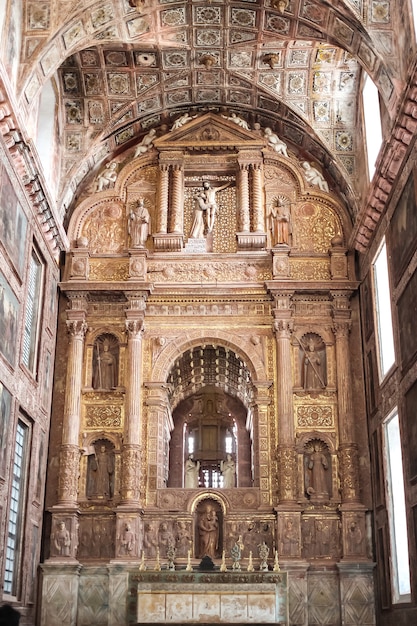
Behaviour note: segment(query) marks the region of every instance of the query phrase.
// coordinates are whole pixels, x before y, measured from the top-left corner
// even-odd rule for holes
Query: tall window
[[[398,414],[396,410],[384,423],[384,442],[387,500],[390,536],[392,595],[393,603],[408,602],[411,598],[411,592],[409,558],[404,485],[403,466]]]
[[[414,34],[416,41],[417,39],[417,0],[411,0],[412,9],[412,13],[414,25]]]
[[[36,365],[37,344],[39,328],[39,317],[41,301],[41,295],[43,279],[43,264],[38,254],[33,250],[31,255],[28,280],[28,287],[26,303],[25,320],[25,325],[23,339],[23,350],[22,361],[30,371],[34,372]]]
[[[363,98],[363,105],[365,132],[367,151],[369,178],[372,180],[375,170],[375,166],[382,142],[382,135],[380,111],[379,96],[377,88],[369,76],[366,76],[362,94]]]
[[[15,443],[12,480],[9,511],[9,519],[7,533],[6,552],[4,582],[4,593],[16,596],[18,593],[18,574],[20,562],[22,543],[21,539],[22,535],[21,529],[23,525],[24,499],[27,461],[26,455],[29,431],[28,426],[19,420],[17,427]]]
[[[391,308],[391,300],[386,246],[384,241],[377,254],[372,265],[373,271],[374,301],[376,320],[378,359],[380,379],[383,379],[389,370],[395,362],[395,358],[393,332]]]

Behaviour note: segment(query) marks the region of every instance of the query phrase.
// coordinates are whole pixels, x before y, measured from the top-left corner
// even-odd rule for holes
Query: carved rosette
[[[122,502],[139,502],[140,486],[141,451],[141,450],[139,445],[130,444],[124,446],[122,452],[121,483],[121,490]]]
[[[278,471],[278,496],[280,501],[293,501],[296,499],[297,485],[297,456],[294,448],[289,446],[278,446],[276,455]]]
[[[338,456],[339,460],[342,501],[359,501],[359,467],[357,446],[353,444],[340,445]]]
[[[75,504],[77,500],[78,488],[79,465],[80,451],[78,446],[66,444],[67,445],[62,445],[60,453],[60,468],[59,477],[58,496],[60,504]]]

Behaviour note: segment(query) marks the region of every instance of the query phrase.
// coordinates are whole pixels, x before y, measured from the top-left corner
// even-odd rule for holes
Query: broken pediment
[[[208,113],[204,115],[192,118],[181,126],[172,130],[154,141],[154,145],[159,151],[172,150],[200,151],[205,150],[221,150],[262,149],[265,145],[265,140],[254,130],[248,130],[240,126],[238,122],[218,114]]]

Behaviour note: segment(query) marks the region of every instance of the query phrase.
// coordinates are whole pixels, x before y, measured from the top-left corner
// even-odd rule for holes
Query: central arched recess
[[[253,395],[253,385],[249,369],[241,358],[228,348],[214,345],[200,345],[187,350],[176,361],[169,374],[168,381],[172,390],[171,404],[174,427],[171,436],[168,487],[175,488],[187,487],[185,480],[185,467],[190,455],[198,468],[198,476],[194,488],[254,487],[253,454],[253,436],[248,426],[253,421],[249,419]],[[221,470],[227,460],[235,462],[235,474],[232,484],[226,484]]]

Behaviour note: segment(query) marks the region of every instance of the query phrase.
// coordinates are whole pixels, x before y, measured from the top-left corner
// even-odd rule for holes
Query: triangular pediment
[[[191,150],[200,151],[206,149],[210,150],[215,149],[261,149],[265,144],[264,139],[257,134],[255,130],[248,130],[239,126],[237,123],[226,118],[219,114],[207,113],[207,114],[197,117],[188,122],[181,127],[171,131],[154,141],[154,145],[159,151],[168,150]]]

